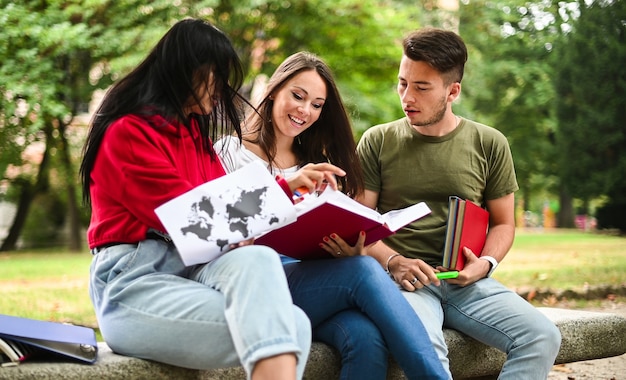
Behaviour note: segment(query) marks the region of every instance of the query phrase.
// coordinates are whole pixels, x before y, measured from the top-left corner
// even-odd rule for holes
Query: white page
[[[401,209],[397,210],[392,210],[384,214],[383,216],[387,225],[390,230],[394,232],[408,224],[427,215],[431,212],[430,208],[423,202]]]
[[[329,185],[319,196],[311,195],[306,196],[303,201],[297,204],[296,207],[298,215],[302,215],[307,212],[325,203],[329,203],[351,211],[356,214],[373,220],[383,222],[383,217],[377,211],[365,206],[338,190],[333,190]]]
[[[338,190],[328,187],[318,196],[310,195],[305,197],[303,201],[296,205],[298,216],[302,215],[306,212],[319,206],[324,203],[330,203],[351,211],[356,214],[378,222],[386,224],[391,231],[395,231],[408,224],[427,215],[431,212],[430,208],[423,202],[397,210],[392,210],[382,215],[377,211],[366,206],[351,198]]]
[[[203,184],[155,209],[155,212],[162,222],[177,248],[186,266],[211,261],[228,250],[230,245],[252,238],[295,221],[296,213],[294,205],[263,164],[255,161],[229,174]]]

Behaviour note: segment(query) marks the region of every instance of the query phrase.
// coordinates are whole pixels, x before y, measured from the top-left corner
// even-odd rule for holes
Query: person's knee
[[[252,269],[256,272],[263,273],[266,268],[280,268],[282,272],[282,265],[280,261],[280,258],[276,251],[268,247],[259,245],[250,245],[248,246],[241,247],[225,254],[228,258],[234,262],[236,266],[242,269],[248,268]]]
[[[552,323],[548,322],[536,326],[537,331],[535,332],[538,340],[541,342],[537,343],[542,346],[547,351],[551,353],[555,356],[558,354],[560,348],[561,342],[562,337],[559,329]]]
[[[311,323],[307,315],[298,307],[294,305],[293,307],[294,313],[294,318],[296,331],[295,331],[297,343],[301,350],[301,352],[298,356],[299,362],[303,360],[306,361],[308,357],[311,346],[312,340],[312,330]]]
[[[294,318],[298,335],[303,337],[302,338],[307,341],[311,341],[312,337],[312,329],[310,320],[304,311],[297,306],[293,305],[294,314]]]
[[[388,276],[380,265],[377,260],[370,256],[355,256],[341,260],[348,270],[352,273],[358,274],[359,277],[369,282],[377,283],[381,280],[389,280]]]
[[[356,263],[355,265],[359,266],[362,269],[368,270],[372,270],[374,269],[378,271],[380,271],[382,268],[378,262],[377,261],[377,260],[370,256],[355,256],[354,259]]]

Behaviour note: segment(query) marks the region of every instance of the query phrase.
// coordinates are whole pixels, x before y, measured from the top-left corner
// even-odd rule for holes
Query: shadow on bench
[[[242,368],[235,368],[201,371],[185,369],[139,359],[114,354],[103,342],[99,344],[100,349],[97,363],[93,365],[57,362],[51,363],[25,363],[15,367],[0,368],[0,380],[39,379],[64,379],[69,380],[103,378],[112,380],[157,379],[239,380],[246,378]],[[550,308],[538,308],[557,325],[562,335],[562,343],[555,364],[568,363],[617,356],[626,353],[626,318],[615,314]],[[476,341],[454,330],[446,330],[445,334],[448,345],[451,370],[455,379],[475,378],[488,379],[495,379],[505,361],[505,354]],[[304,378],[308,380],[328,380],[337,379],[339,375],[340,363],[338,354],[328,346],[314,342],[307,365]],[[399,380],[405,378],[398,366],[392,360],[387,380]]]

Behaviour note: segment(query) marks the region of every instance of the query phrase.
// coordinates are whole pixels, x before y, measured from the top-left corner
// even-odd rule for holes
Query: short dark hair
[[[442,74],[447,85],[458,81],[460,83],[463,77],[464,67],[468,57],[467,49],[465,43],[459,35],[451,31],[429,27],[414,31],[407,35],[403,42],[403,51],[405,56],[412,60],[425,62]]]

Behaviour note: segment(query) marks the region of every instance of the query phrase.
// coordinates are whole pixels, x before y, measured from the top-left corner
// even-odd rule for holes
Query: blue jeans
[[[298,361],[298,378],[302,378],[310,348],[311,336],[310,322],[302,310],[293,305],[281,263],[275,251],[263,246],[247,246],[235,249],[208,264],[185,267],[174,247],[158,240],[146,240],[136,244],[122,244],[113,246],[96,253],[91,264],[90,294],[104,340],[117,353],[189,368],[202,369],[238,366],[242,364],[249,378],[256,361],[283,353],[296,353]]]
[[[337,348],[342,356],[341,379],[386,379],[389,351],[403,370],[408,379],[450,379],[427,338],[427,333],[419,319],[396,286],[374,258],[367,256],[357,256],[338,259],[316,260],[286,263],[284,267],[294,303],[302,309],[311,320],[314,337]]]
[[[440,288],[432,285],[413,292],[402,291],[424,324],[442,363],[450,370],[442,327],[455,329],[477,340],[502,351],[508,355],[498,379],[517,379],[521,380],[536,379],[546,379],[560,348],[561,337],[558,328],[538,310],[525,300],[492,278],[486,278],[466,287],[451,285],[442,280]]]

